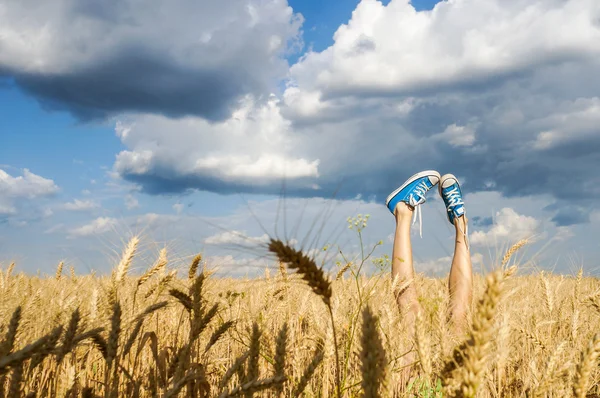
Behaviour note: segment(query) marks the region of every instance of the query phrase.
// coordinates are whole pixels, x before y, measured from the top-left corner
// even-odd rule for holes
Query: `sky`
[[[255,275],[272,263],[263,246],[269,237],[288,238],[312,253],[324,253],[325,267],[335,268],[339,249],[353,257],[361,251],[356,231],[347,228],[347,217],[370,214],[362,242],[367,246],[377,245],[374,256],[390,255],[395,220],[385,206],[385,197],[417,171],[432,169],[458,176],[465,195],[472,257],[477,270],[493,269],[506,248],[524,237],[532,241],[516,259],[527,269],[574,273],[579,267],[596,276],[599,268],[600,204],[600,90],[600,4],[595,0],[422,0],[360,1],[306,0],[148,1],[143,8],[135,0],[38,2],[6,0],[0,3],[0,269],[14,261],[20,271],[51,274],[60,260],[80,273],[110,271],[125,243],[134,233],[143,236],[135,269],[144,269],[165,246],[174,267],[185,266],[198,251],[225,275]],[[431,190],[423,209],[423,238],[412,229],[416,271],[443,276],[449,271],[454,235],[437,192]]]

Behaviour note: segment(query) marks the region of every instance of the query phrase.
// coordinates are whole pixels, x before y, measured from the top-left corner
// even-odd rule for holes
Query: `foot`
[[[440,195],[445,203],[447,216],[450,223],[454,225],[456,218],[463,217],[465,213],[463,197],[458,180],[453,174],[446,174],[440,178],[439,189]]]
[[[440,174],[436,171],[430,170],[418,173],[409,178],[405,183],[389,195],[386,200],[386,204],[389,210],[394,214],[398,203],[403,202],[413,209],[420,205],[426,201],[426,193],[440,181]]]

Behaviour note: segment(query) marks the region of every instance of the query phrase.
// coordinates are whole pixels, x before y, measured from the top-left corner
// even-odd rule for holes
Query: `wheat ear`
[[[341,279],[342,279],[343,275],[349,270],[352,265],[352,262],[347,262],[338,272],[336,275],[335,280],[338,281]]]
[[[315,372],[318,366],[320,365],[324,358],[324,352],[322,347],[317,347],[312,359],[302,375],[295,388],[293,396],[297,397],[301,396]]]
[[[499,270],[487,276],[487,287],[483,297],[478,304],[472,323],[472,330],[467,341],[455,349],[451,362],[456,364],[447,363],[445,367],[444,378],[446,393],[449,397],[460,396],[470,398],[474,398],[487,368],[487,362],[489,358],[495,330],[495,324],[494,319],[501,296],[502,291],[503,271]]]
[[[259,376],[259,368],[260,346],[260,339],[262,334],[258,324],[254,321],[252,328],[252,333],[249,348],[248,369],[247,367],[246,381],[250,381],[257,380]]]
[[[285,244],[280,240],[271,239],[268,246],[269,251],[277,256],[278,260],[297,272],[307,283],[314,293],[318,295],[323,301],[327,307],[332,325],[335,349],[336,369],[336,377],[337,397],[342,398],[341,385],[341,371],[338,346],[337,341],[337,334],[331,302],[332,292],[331,283],[321,268],[311,259],[301,251],[295,249]]]
[[[184,306],[187,311],[191,313],[191,312],[193,308],[193,303],[191,298],[185,293],[178,289],[173,288],[169,290],[169,294],[176,299]]]
[[[520,240],[512,246],[508,250],[503,257],[501,264],[501,268],[504,268],[508,263],[510,259],[518,250],[524,246],[529,243],[528,239],[524,239]]]
[[[320,296],[326,305],[330,305],[332,293],[331,284],[324,272],[315,262],[302,252],[291,247],[278,240],[271,239],[268,247],[270,252],[274,253],[280,261],[286,264],[288,268],[295,270],[316,294]]]
[[[7,269],[6,276],[6,280],[7,282],[10,278],[14,270],[15,266],[15,262],[11,262],[8,267]]]
[[[62,326],[59,326],[51,332],[34,342],[15,352],[5,356],[0,357],[0,374],[2,374],[6,371],[8,367],[13,367],[31,358],[34,354],[39,353],[48,348],[53,349],[62,331]]]
[[[19,398],[23,395],[21,395],[23,376],[23,363],[21,363],[14,367],[12,373],[11,379],[8,392],[8,397],[15,398]],[[4,386],[0,386],[2,388]]]
[[[219,384],[220,388],[224,388],[229,382],[233,376],[233,375],[237,373],[240,368],[242,368],[244,363],[249,356],[249,352],[245,352],[244,354],[240,355],[226,372],[221,380]]]
[[[227,321],[222,324],[218,329],[214,331],[205,347],[204,352],[205,353],[209,351],[219,340],[235,323],[234,321]]]
[[[275,376],[279,376],[281,377],[285,376],[286,356],[288,334],[289,328],[287,323],[284,324],[279,332],[276,340],[276,344],[274,364],[274,370]],[[277,386],[275,393],[276,397],[280,397],[283,393],[283,383]]]
[[[12,352],[16,338],[17,333],[21,318],[22,312],[22,307],[18,306],[13,313],[9,322],[9,326],[4,339],[0,347],[0,356],[6,355]]]
[[[149,269],[138,279],[137,283],[137,287],[139,287],[149,280],[153,276],[160,272],[165,268],[168,263],[167,252],[166,248],[163,248],[159,253],[158,259],[153,266]]]
[[[122,256],[116,268],[114,275],[114,279],[116,283],[121,283],[126,275],[128,271],[132,261],[137,249],[139,242],[139,237],[135,236],[131,238],[122,254]]]
[[[585,398],[588,389],[588,385],[591,372],[596,365],[598,357],[600,353],[600,333],[596,333],[586,348],[581,354],[580,360],[576,369],[575,380],[573,386],[573,393],[576,398]]]
[[[107,353],[106,360],[109,368],[110,368],[117,354],[119,337],[121,332],[121,307],[119,302],[116,302],[113,306],[113,310],[111,320],[111,329],[109,333],[107,345]]]
[[[63,337],[62,345],[60,348],[56,358],[57,362],[60,363],[63,359],[67,353],[71,352],[74,347],[74,340],[76,335],[80,320],[80,313],[78,308],[72,314],[67,328]]]
[[[382,396],[381,393],[385,386],[386,370],[387,362],[384,349],[381,338],[377,329],[378,325],[378,318],[373,313],[368,304],[363,311],[362,315],[363,321],[362,327],[361,348],[361,368],[362,380],[361,384],[364,398],[377,398]]]
[[[196,276],[197,271],[201,260],[202,260],[202,256],[203,255],[199,254],[194,257],[194,258],[190,266],[188,273],[188,279],[193,280]]]
[[[57,266],[55,277],[56,280],[60,280],[62,275],[64,263],[63,261],[60,261],[58,265]]]
[[[219,395],[219,398],[226,398],[238,396],[242,394],[251,396],[255,393],[269,388],[275,387],[282,384],[287,380],[286,377],[275,376],[270,378],[251,381],[237,387],[230,391],[225,391]]]

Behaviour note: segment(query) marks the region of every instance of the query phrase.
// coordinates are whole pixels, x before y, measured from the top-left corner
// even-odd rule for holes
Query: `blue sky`
[[[351,233],[342,232],[346,217],[359,213],[371,213],[369,242],[385,241],[378,254],[388,254],[394,222],[382,203],[388,193],[417,170],[433,168],[458,175],[466,191],[475,259],[478,266],[490,267],[499,251],[524,236],[535,240],[523,259],[531,266],[568,271],[582,263],[590,273],[596,273],[600,189],[595,171],[600,165],[600,101],[594,72],[600,62],[598,11],[584,0],[563,4],[536,3],[528,14],[522,4],[506,4],[498,0],[441,2],[429,1],[238,1],[198,4],[185,0],[171,2],[162,15],[153,11],[163,2],[139,11],[127,0],[94,7],[49,14],[43,3],[29,10],[14,2],[0,20],[0,265],[16,261],[23,270],[49,272],[62,260],[80,271],[107,270],[127,235],[142,232],[146,243],[139,267],[165,244],[180,263],[199,250],[230,274],[243,274],[264,266],[257,259],[257,249],[237,251],[236,233],[264,239],[260,222],[273,232],[284,182],[290,223],[307,207],[297,235],[307,236],[311,221],[329,202],[335,210],[321,232],[348,243],[348,251],[356,250]],[[418,272],[447,273],[453,236],[440,201],[433,194],[425,209],[424,239],[414,239]],[[39,35],[42,25],[51,33]]]

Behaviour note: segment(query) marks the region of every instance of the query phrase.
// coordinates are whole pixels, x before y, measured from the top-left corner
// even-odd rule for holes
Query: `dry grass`
[[[587,397],[600,395],[599,370],[600,282],[594,277],[543,274],[519,276],[513,268],[500,268],[486,277],[476,275],[474,283],[474,304],[468,332],[463,336],[453,335],[445,323],[447,303],[444,281],[417,276],[415,280],[422,308],[413,331],[405,329],[393,296],[398,287],[386,274],[366,277],[347,261],[330,277],[308,257],[278,241],[271,241],[271,250],[279,256],[279,272],[270,278],[247,280],[207,277],[197,257],[177,274],[164,249],[143,275],[135,277],[129,271],[139,240],[130,241],[111,276],[63,275],[62,271],[45,278],[25,275],[12,265],[2,270],[0,281],[0,397],[177,397],[338,396],[458,396],[485,397],[568,396]],[[406,373],[408,356],[415,358],[407,384],[400,384]],[[505,267],[511,258],[508,254],[501,262]]]

